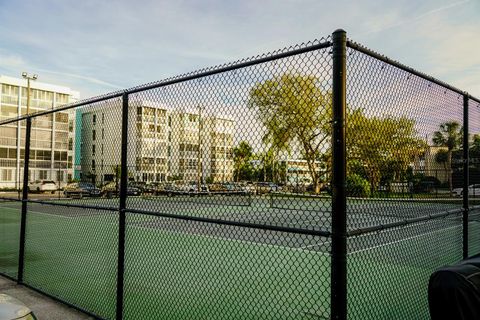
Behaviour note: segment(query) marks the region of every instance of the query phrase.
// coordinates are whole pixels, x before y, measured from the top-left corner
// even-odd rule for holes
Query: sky
[[[81,99],[162,79],[213,65],[217,65],[330,35],[335,29],[342,28],[347,31],[348,37],[392,58],[480,97],[480,42],[478,35],[480,28],[480,0],[367,0],[363,1],[283,0],[206,1],[114,0],[0,0],[0,74],[19,77],[22,71],[39,74],[39,81],[68,86],[80,92]]]

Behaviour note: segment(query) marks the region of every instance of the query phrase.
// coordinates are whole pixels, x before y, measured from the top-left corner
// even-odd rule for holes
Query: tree
[[[432,140],[435,146],[446,147],[447,149],[447,166],[449,187],[451,193],[453,188],[452,181],[452,151],[458,148],[462,141],[462,130],[459,123],[455,121],[449,121],[441,124],[439,130],[434,132]]]
[[[440,164],[443,164],[445,171],[446,172],[447,172],[448,158],[448,151],[446,150],[439,150],[435,155],[435,161]]]
[[[234,177],[235,181],[246,180],[251,180],[254,175],[254,171],[253,167],[250,162],[253,157],[253,149],[247,141],[241,141],[238,146],[233,149],[234,171]]]
[[[317,194],[320,190],[320,175],[315,166],[315,162],[321,153],[321,148],[328,143],[331,133],[331,95],[322,91],[319,79],[314,76],[295,74],[283,74],[255,85],[249,92],[248,107],[256,109],[258,118],[267,130],[262,140],[267,141],[277,153],[281,151],[290,151],[289,146],[296,143],[301,146],[302,155],[306,161]]]
[[[348,165],[346,170],[354,170],[354,173],[366,175],[371,184],[372,191],[376,189],[381,181],[386,179],[389,180],[397,179],[404,175],[409,167],[410,163],[425,149],[425,142],[419,138],[415,129],[415,121],[404,117],[395,118],[390,116],[367,116],[362,109],[356,109],[351,111],[347,115],[347,132],[346,139],[348,160],[347,163],[351,163],[355,166]],[[363,170],[359,169],[363,165]]]

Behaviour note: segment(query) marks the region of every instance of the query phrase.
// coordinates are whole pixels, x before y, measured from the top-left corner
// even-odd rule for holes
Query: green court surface
[[[280,233],[233,227],[229,232],[242,234],[244,240],[194,232],[200,223],[185,222],[166,229],[165,223],[171,219],[132,213],[127,213],[125,260],[125,319],[183,319],[194,318],[217,319],[328,319],[330,302],[330,261],[328,239],[317,237],[313,242],[324,243],[325,248],[295,246],[295,241],[302,242],[304,238],[288,238],[287,242]],[[457,262],[462,256],[462,239],[460,222],[442,219],[439,223],[424,223],[399,231],[383,231],[372,235],[349,238],[348,273],[348,305],[350,319],[428,319],[427,298],[427,285],[430,274],[439,267]],[[32,206],[27,219],[25,274],[25,283],[106,318],[113,319],[115,315],[118,222],[116,213],[82,210],[89,214],[69,215],[59,211],[63,207],[45,206],[41,212]],[[0,272],[15,275],[18,252],[19,209],[1,205],[0,210],[0,255]],[[479,240],[480,228],[478,222],[470,222],[471,241]],[[478,243],[470,243],[472,251],[480,248]]]
[[[20,233],[20,225],[21,217],[19,209],[4,209],[0,207],[0,272],[16,279],[18,267],[18,256]]]

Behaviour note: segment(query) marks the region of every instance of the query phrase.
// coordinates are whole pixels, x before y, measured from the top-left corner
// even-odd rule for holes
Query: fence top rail
[[[362,45],[358,43],[351,40],[347,40],[347,46],[355,50],[365,54],[376,59],[384,62],[419,77],[462,95],[467,95],[469,99],[474,101],[480,103],[480,99],[472,96],[468,94],[468,92],[459,89],[433,77],[429,75],[422,72],[418,71],[395,60],[389,58]]]
[[[415,224],[429,221],[438,219],[442,219],[451,216],[460,214],[464,212],[464,208],[458,208],[435,214],[427,215],[414,218],[406,219],[399,221],[378,225],[373,226],[369,227],[352,230],[347,232],[347,237],[352,237],[383,231],[400,227],[403,227]]]
[[[213,75],[231,71],[264,63],[305,53],[330,47],[332,44],[328,37],[327,37],[278,50],[248,58],[243,59],[228,63],[211,67],[201,69],[162,80],[109,93],[95,97],[90,98],[62,106],[54,109],[50,109],[18,117],[0,121],[0,125],[3,125],[24,120],[28,118],[32,118],[53,113],[87,105],[111,99],[120,97],[125,94],[131,94],[149,90],[187,81],[193,80]]]

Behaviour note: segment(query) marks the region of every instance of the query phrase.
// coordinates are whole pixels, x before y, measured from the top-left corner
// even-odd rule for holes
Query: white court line
[[[413,236],[405,238],[400,239],[395,241],[389,242],[383,244],[354,251],[347,251],[348,254],[354,254],[364,252],[370,250],[376,249],[387,246],[399,243],[405,241],[414,239],[439,232],[443,232],[443,231],[455,228],[461,228],[462,226],[460,225],[458,226],[453,226],[446,228],[441,229],[428,232]],[[365,236],[370,236],[373,234],[371,233],[367,233],[369,234],[358,235],[360,236],[355,236],[356,239],[356,237]]]
[[[326,241],[321,244],[315,244],[303,246],[298,248],[303,249],[307,249],[323,246],[325,246],[323,245],[327,246],[331,244],[331,241]]]

